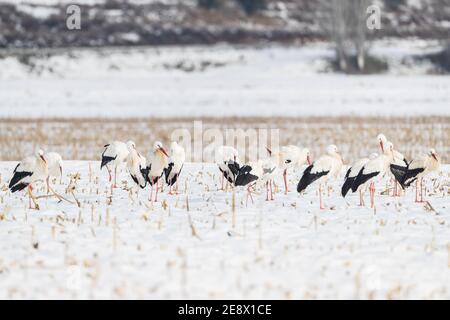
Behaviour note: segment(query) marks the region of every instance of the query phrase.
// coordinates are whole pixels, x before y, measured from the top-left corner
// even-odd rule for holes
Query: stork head
[[[44,163],[48,163],[47,162],[44,156],[44,151],[42,149],[38,149],[36,152],[36,156],[41,159]]]
[[[429,155],[437,161],[438,161],[438,155],[435,150],[434,148],[431,148],[429,152]]]
[[[156,141],[154,144],[154,151],[156,152],[160,152],[167,157],[169,157],[166,151],[163,146],[163,145],[160,141]]]
[[[385,135],[381,133],[377,136],[377,139],[380,146],[382,152],[384,153],[384,149],[386,144],[388,141]]]
[[[136,149],[136,145],[134,141],[129,140],[126,144],[129,151],[133,150],[131,149]]]
[[[327,148],[327,154],[331,155],[335,155],[340,153],[339,152],[338,149],[336,145],[329,145]]]

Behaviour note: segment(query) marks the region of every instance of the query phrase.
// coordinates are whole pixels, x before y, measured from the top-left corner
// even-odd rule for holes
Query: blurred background
[[[280,128],[280,144],[291,143],[310,147],[315,154],[322,152],[325,145],[334,141],[350,159],[368,154],[370,142],[376,150],[375,136],[382,131],[410,158],[434,146],[448,163],[450,147],[450,0],[282,0],[109,0],[0,0],[0,160],[17,160],[39,145],[60,152],[68,159],[97,159],[103,144],[113,139],[132,140],[148,149],[156,138],[169,143],[171,130],[182,127],[191,128],[193,120],[203,120],[205,128]],[[80,7],[80,30],[69,30],[67,7],[74,3]],[[373,28],[378,13],[380,18],[379,27]]]

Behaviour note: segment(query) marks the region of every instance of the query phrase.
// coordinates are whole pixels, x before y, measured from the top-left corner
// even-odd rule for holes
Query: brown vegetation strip
[[[394,142],[400,151],[410,158],[428,150],[432,146],[441,154],[445,163],[450,162],[449,154],[450,148],[450,117],[358,117],[346,116],[342,117],[267,118],[250,117],[240,118],[236,117],[224,118],[164,118],[92,119],[0,119],[0,160],[17,160],[31,153],[38,146],[61,153],[65,159],[91,160],[99,158],[103,145],[112,140],[134,140],[141,150],[149,150],[156,139],[168,144],[173,129],[185,128],[193,132],[193,122],[200,119],[203,123],[203,128],[233,129],[240,128],[246,129],[271,128],[280,130],[280,144],[295,144],[309,147],[315,156],[322,153],[327,144],[334,143],[340,147],[345,158],[351,161],[376,150],[375,136],[382,131]],[[209,143],[205,140],[204,145]]]

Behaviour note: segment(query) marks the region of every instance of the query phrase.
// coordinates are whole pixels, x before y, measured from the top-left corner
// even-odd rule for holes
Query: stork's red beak
[[[307,155],[307,161],[308,165],[311,165],[312,164],[311,159],[309,155]]]
[[[271,154],[272,156],[272,153],[271,148],[270,150],[267,146],[266,149],[270,156]]]
[[[435,153],[433,153],[431,154],[433,158],[437,161],[438,161],[437,156]]]
[[[45,160],[44,156],[41,155],[40,158],[45,162],[43,163],[47,163],[46,158]]]
[[[166,151],[163,147],[160,147],[159,150],[167,157],[169,157],[168,153]]]
[[[384,145],[382,141],[380,141],[380,147],[382,151],[383,154],[384,152]]]

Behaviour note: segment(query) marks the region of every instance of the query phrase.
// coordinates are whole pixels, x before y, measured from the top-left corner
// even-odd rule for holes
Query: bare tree
[[[322,17],[321,25],[326,34],[328,34],[331,40],[335,43],[337,59],[340,70],[348,72],[348,61],[353,58],[356,58],[356,65],[359,71],[365,70],[365,58],[367,49],[366,42],[367,29],[366,22],[366,11],[369,5],[369,0],[321,0],[321,7],[325,13]]]

